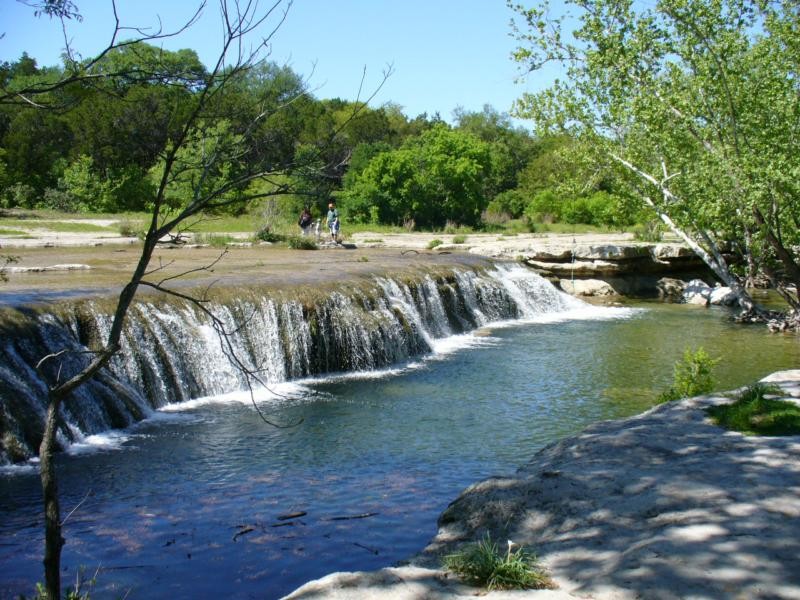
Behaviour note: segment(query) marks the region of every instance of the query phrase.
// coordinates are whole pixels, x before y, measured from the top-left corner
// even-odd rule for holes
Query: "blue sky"
[[[509,111],[514,100],[527,90],[537,89],[548,83],[540,78],[515,83],[519,70],[509,56],[516,44],[510,35],[512,14],[503,0],[294,0],[287,18],[273,38],[271,59],[308,78],[315,97],[355,99],[364,69],[366,69],[365,91],[373,91],[382,79],[382,71],[391,63],[394,72],[372,104],[376,106],[390,101],[400,105],[408,116],[437,112],[449,121],[456,106],[477,112],[487,103],[504,112]],[[33,15],[32,9],[16,0],[0,0],[0,30],[6,33],[0,41],[0,60],[15,61],[25,50],[42,65],[56,65],[65,43],[59,22]],[[110,0],[74,0],[84,18],[82,23],[70,22],[68,34],[75,48],[86,58],[101,49],[107,41],[113,25]],[[159,16],[166,30],[175,28],[189,17],[197,3],[191,0],[116,0],[122,24],[150,27],[157,25]],[[206,65],[216,56],[221,36],[216,0],[210,0],[201,21],[178,38],[162,42],[167,49],[194,48]]]

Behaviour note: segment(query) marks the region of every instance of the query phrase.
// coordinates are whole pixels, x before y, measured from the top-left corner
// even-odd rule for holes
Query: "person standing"
[[[305,207],[302,212],[299,219],[298,224],[301,229],[302,235],[305,236],[309,234],[313,219],[310,211],[308,207]]]
[[[327,221],[327,225],[331,235],[331,239],[334,243],[338,243],[338,236],[340,227],[339,214],[334,201],[331,201],[328,206]]]

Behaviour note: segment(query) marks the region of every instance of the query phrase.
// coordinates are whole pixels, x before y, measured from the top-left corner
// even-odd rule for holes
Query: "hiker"
[[[310,232],[310,227],[311,229],[313,219],[310,211],[308,207],[305,207],[302,212],[298,221],[298,224],[301,230],[303,236],[307,236]]]
[[[334,201],[331,201],[328,206],[327,221],[327,225],[331,235],[331,239],[334,243],[338,243],[338,235],[340,227],[339,214]]]

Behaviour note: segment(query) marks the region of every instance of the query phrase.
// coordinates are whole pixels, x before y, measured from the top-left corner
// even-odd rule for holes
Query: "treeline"
[[[236,170],[255,161],[273,175],[246,185],[281,188],[280,207],[288,216],[306,205],[319,212],[331,197],[338,199],[344,217],[351,222],[438,228],[448,223],[485,228],[521,217],[529,223],[556,221],[623,227],[642,219],[633,204],[613,181],[582,167],[580,144],[567,137],[538,138],[513,125],[509,117],[487,106],[479,113],[456,111],[454,125],[447,124],[438,115],[408,118],[397,105],[372,108],[356,101],[316,99],[308,90],[304,79],[287,67],[265,62],[252,69],[231,76],[211,100],[215,118],[207,119],[206,134],[197,135],[183,152],[199,157],[215,151],[216,140],[245,135],[258,141],[225,167],[229,172],[208,174],[209,181],[236,180]],[[45,94],[36,95],[36,106],[15,102],[0,104],[0,208],[43,208],[71,212],[149,211],[165,154],[193,109],[209,74],[193,50],[168,51],[143,43],[122,46],[105,55],[95,73],[105,75],[56,85]],[[0,84],[6,92],[64,80],[61,68],[38,66],[35,59],[24,53],[19,60],[0,64]],[[177,207],[197,190],[197,172],[182,181],[179,173],[169,187]],[[228,195],[252,196],[252,192],[233,185]],[[224,210],[244,212],[246,204],[231,201]]]

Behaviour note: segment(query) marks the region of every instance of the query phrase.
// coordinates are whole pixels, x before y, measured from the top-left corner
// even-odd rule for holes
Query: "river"
[[[672,379],[672,366],[687,346],[702,346],[720,362],[715,372],[721,389],[736,388],[774,371],[800,365],[800,345],[796,337],[768,334],[763,327],[733,325],[725,309],[633,302],[622,308],[592,308],[568,318],[553,316],[486,327],[476,333],[437,340],[433,355],[385,370],[287,382],[255,395],[260,410],[283,429],[264,424],[247,394],[239,392],[177,404],[124,431],[91,436],[58,458],[66,542],[63,557],[66,584],[81,566],[97,580],[92,598],[277,598],[307,581],[336,570],[367,570],[389,565],[417,553],[436,532],[436,517],[468,484],[495,474],[509,474],[543,446],[600,419],[619,418],[646,410]],[[34,466],[5,467],[0,474],[0,597],[30,594],[40,577],[43,540],[39,482]]]

